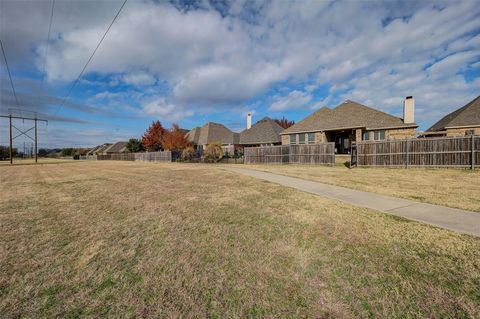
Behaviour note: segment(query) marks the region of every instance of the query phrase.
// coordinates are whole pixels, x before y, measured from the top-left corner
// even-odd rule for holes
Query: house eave
[[[459,129],[465,128],[480,127],[480,124],[475,124],[477,125],[472,125],[456,126],[449,126],[445,127],[446,131],[448,129],[456,129],[461,128]]]
[[[285,135],[303,133],[325,132],[342,130],[357,129],[373,130],[386,129],[391,129],[412,128],[417,128],[418,126],[417,124],[413,124],[411,125],[394,126],[382,127],[368,127],[362,126],[344,127],[327,129],[323,129],[309,130],[301,131],[283,132],[279,134],[281,135]]]
[[[240,142],[239,145],[244,145],[261,144],[270,144],[281,143],[281,141],[265,141],[255,142],[252,141],[248,142]]]

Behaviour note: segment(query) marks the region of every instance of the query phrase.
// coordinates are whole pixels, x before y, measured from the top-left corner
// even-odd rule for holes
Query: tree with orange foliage
[[[163,141],[162,146],[164,150],[177,151],[181,151],[192,144],[187,140],[185,131],[180,128],[178,124],[172,124],[172,128],[165,133]]]
[[[165,137],[166,131],[158,120],[154,121],[146,131],[142,137],[142,143],[148,151],[158,151],[162,150],[162,144]]]
[[[274,121],[278,124],[283,128],[286,129],[295,124],[295,121],[291,121],[287,119],[284,117],[280,118],[282,119],[275,119]]]

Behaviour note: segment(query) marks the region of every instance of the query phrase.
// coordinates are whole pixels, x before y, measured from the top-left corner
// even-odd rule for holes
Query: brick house
[[[336,153],[341,154],[346,154],[350,152],[351,143],[364,140],[384,140],[412,138],[416,137],[416,129],[418,126],[414,121],[414,98],[410,96],[404,100],[404,119],[400,118],[358,103],[350,100],[347,100],[332,109],[325,107],[318,110],[303,120],[285,130],[281,133],[282,139],[282,145],[291,144],[310,144],[328,142],[335,142]]]
[[[464,106],[446,115],[436,123],[430,127],[427,131],[420,134],[425,137],[449,137],[470,135],[471,134],[480,135],[480,95]]]

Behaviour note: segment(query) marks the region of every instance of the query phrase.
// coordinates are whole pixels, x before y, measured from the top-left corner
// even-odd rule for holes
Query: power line
[[[20,108],[20,104],[19,104],[17,96],[14,85],[12,79],[8,63],[4,48],[3,43],[3,42],[0,38],[0,44],[1,48],[4,58],[8,75],[15,99],[17,107]]]
[[[44,62],[42,73],[42,78],[40,86],[39,95],[40,98],[43,94],[43,86],[45,78],[46,65],[47,61],[50,38],[52,23],[54,14],[55,0],[52,0],[51,13],[48,31],[47,38],[45,53]]]
[[[128,0],[124,0],[123,4],[122,4],[105,32],[94,50],[77,78],[73,84],[70,88],[66,96],[63,98],[61,103],[54,114],[55,115],[57,115],[60,110],[64,105],[64,104],[72,92],[74,88],[77,84],[95,54],[105,38],[110,29],[120,14],[123,8]]]

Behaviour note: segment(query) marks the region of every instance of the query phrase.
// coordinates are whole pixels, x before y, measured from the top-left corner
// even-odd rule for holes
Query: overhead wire
[[[38,96],[40,99],[43,95],[43,87],[45,79],[46,66],[47,62],[49,48],[51,31],[54,14],[55,0],[52,0],[52,4],[51,8],[50,19],[47,36],[46,46],[44,58],[44,62],[42,72],[42,77]]]
[[[6,66],[7,71],[12,89],[17,107],[20,109],[20,105],[18,99],[15,88],[12,78],[8,62],[4,47],[3,42],[0,38],[0,44],[2,52]]]
[[[62,100],[59,106],[54,114],[56,116],[67,100],[70,96],[73,90],[78,83],[80,79],[85,71],[87,67],[93,58],[98,49],[107,35],[113,24],[114,24],[121,12],[128,0],[124,0],[122,4],[111,22],[103,35],[97,45],[79,74],[67,93]]]

